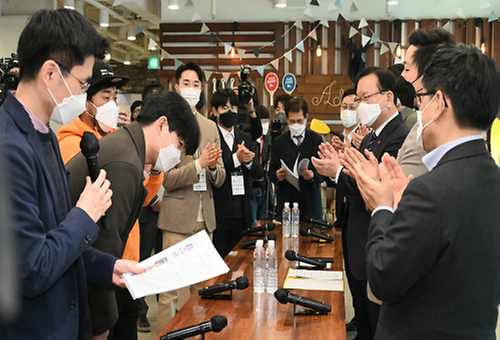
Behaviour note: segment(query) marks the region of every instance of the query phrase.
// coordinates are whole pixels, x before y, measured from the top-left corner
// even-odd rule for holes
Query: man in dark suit
[[[271,180],[276,186],[277,196],[276,219],[281,220],[281,213],[285,202],[290,202],[290,206],[295,202],[299,203],[300,214],[302,220],[306,214],[311,218],[322,219],[321,198],[319,186],[324,179],[316,170],[313,164],[309,163],[307,167],[301,165],[302,160],[309,159],[313,156],[317,155],[318,147],[321,143],[322,139],[320,135],[306,128],[308,115],[308,106],[304,99],[300,98],[293,98],[286,103],[285,110],[289,127],[289,131],[274,139],[272,149],[270,176]],[[299,183],[300,191],[285,179],[286,171],[282,166],[281,161],[285,163],[289,169],[299,175]]]
[[[474,46],[444,46],[434,54],[423,75],[423,90],[417,95],[422,107],[416,140],[428,153],[423,160],[430,172],[409,181],[394,158],[384,156],[377,182],[359,167],[362,162],[349,162],[348,167],[357,179],[368,207],[373,210],[369,231],[367,249],[367,267],[370,286],[375,296],[383,301],[376,337],[382,339],[494,339],[500,300],[500,230],[497,225],[500,218],[500,171],[486,149],[481,133],[489,128],[500,109],[500,71],[491,57],[482,53]]]
[[[243,236],[243,231],[252,226],[253,220],[251,202],[251,178],[262,178],[263,174],[262,168],[255,154],[251,136],[249,133],[245,133],[234,127],[237,111],[238,99],[235,93],[228,89],[220,89],[213,95],[211,100],[212,112],[216,118],[221,143],[222,155],[226,176],[223,184],[218,188],[213,188],[217,228],[213,233],[213,242],[220,255],[224,258]]]
[[[8,193],[11,200],[19,262],[18,269],[21,284],[17,290],[21,302],[20,315],[9,323],[0,325],[0,339],[81,339],[83,335],[87,302],[86,281],[91,282],[107,289],[113,289],[113,284],[125,287],[121,274],[127,271],[141,272],[131,261],[118,260],[91,247],[99,231],[96,222],[111,204],[112,191],[103,171],[92,185],[88,178],[77,195],[76,204],[72,207],[69,195],[69,175],[64,167],[56,137],[49,125],[49,119],[66,124],[85,110],[85,80],[90,78],[95,57],[103,57],[108,43],[81,14],[73,10],[59,9],[54,11],[42,10],[34,14],[23,31],[19,40],[18,51],[20,66],[20,81],[17,91],[10,93],[0,109],[0,145],[5,154],[3,161],[8,177],[13,183]]]
[[[335,179],[339,191],[349,195],[347,230],[347,251],[346,272],[352,291],[359,340],[372,339],[374,335],[378,317],[379,306],[369,300],[367,295],[366,248],[368,226],[370,219],[370,215],[361,196],[355,180],[343,172],[336,154],[329,151],[325,144],[320,147],[322,154],[322,159],[315,158],[311,160],[321,174]],[[361,123],[373,129],[362,141],[359,148],[361,152],[371,150],[375,158],[379,161],[385,152],[395,157],[398,150],[401,146],[409,130],[396,108],[394,94],[392,90],[396,81],[395,76],[388,70],[378,67],[369,67],[359,73],[356,88],[358,106],[357,111]]]

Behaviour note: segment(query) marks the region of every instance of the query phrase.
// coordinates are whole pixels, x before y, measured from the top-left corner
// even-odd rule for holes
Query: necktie
[[[368,150],[371,151],[372,149],[372,147],[377,137],[374,131],[372,131],[371,136],[370,142],[369,142],[368,146]]]
[[[263,157],[262,153],[263,149],[264,140],[262,137],[260,144],[260,164],[263,164],[263,159],[262,155]]]
[[[299,136],[294,136],[295,139],[296,137],[297,142],[297,146],[300,146],[301,144],[302,139],[302,135],[297,135]]]

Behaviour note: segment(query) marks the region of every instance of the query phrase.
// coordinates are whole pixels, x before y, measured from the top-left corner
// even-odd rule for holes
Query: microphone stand
[[[293,304],[294,315],[328,315],[328,312],[324,311],[319,311],[312,309],[299,309],[297,308],[297,304],[295,301]]]
[[[212,294],[204,295],[201,296],[201,299],[208,299],[227,300],[232,300],[232,295],[233,289],[229,289],[229,294],[216,293]]]

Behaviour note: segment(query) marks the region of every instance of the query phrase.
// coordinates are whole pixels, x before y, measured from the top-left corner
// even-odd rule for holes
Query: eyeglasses
[[[383,90],[367,95],[365,95],[361,97],[355,97],[354,101],[358,104],[362,102],[366,102],[369,98],[378,94],[382,94],[383,93],[388,92],[388,90]]]
[[[416,93],[417,105],[418,108],[422,107],[421,106],[422,101],[422,97],[426,96],[435,95],[437,91],[429,91],[431,92],[426,92]],[[448,107],[446,100],[443,95],[443,99],[445,107]]]
[[[67,72],[77,80],[81,85],[84,92],[87,92],[91,85],[87,82],[83,82],[71,73],[68,68],[56,61],[56,64],[65,71]]]

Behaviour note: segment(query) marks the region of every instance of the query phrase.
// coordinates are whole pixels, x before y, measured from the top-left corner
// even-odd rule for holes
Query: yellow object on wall
[[[491,127],[490,139],[491,147],[491,155],[495,162],[499,165],[500,165],[500,119],[496,118],[493,123]]]

